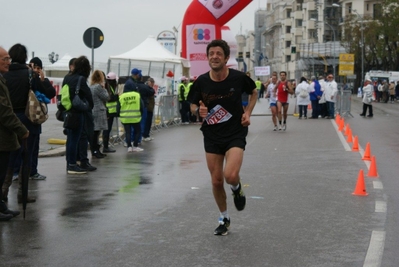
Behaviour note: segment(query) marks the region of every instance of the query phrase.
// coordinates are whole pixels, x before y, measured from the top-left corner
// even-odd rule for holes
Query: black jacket
[[[87,84],[87,80],[83,75],[80,84],[80,88],[79,95],[82,99],[86,99],[89,104],[90,108],[90,110],[92,109],[94,105],[91,90]],[[72,102],[73,98],[75,95],[75,90],[77,86],[79,78],[82,75],[76,74],[69,74],[64,78],[63,83],[63,85],[68,83],[69,89],[69,94]]]
[[[30,87],[29,82],[29,68],[24,64],[18,64],[14,63],[9,66],[9,71],[3,75],[6,80],[6,83],[8,88],[13,109],[15,113],[24,113],[28,99],[28,95]],[[41,82],[40,78],[32,71],[32,90],[40,92],[50,99],[56,95],[56,91],[51,85],[49,81]]]

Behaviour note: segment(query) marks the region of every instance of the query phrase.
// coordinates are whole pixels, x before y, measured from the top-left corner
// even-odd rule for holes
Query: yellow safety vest
[[[115,101],[111,102],[107,102],[106,104],[107,110],[108,108],[108,113],[111,114],[117,113],[117,102]],[[110,88],[112,92],[112,94],[115,94],[115,92],[111,85]]]
[[[180,91],[182,86],[184,87],[184,97],[186,101],[187,99],[187,97],[189,93],[189,87],[182,83],[179,86],[178,90],[179,100],[179,101],[183,101],[182,100]]]
[[[123,124],[138,123],[141,121],[140,104],[140,94],[137,92],[131,92],[124,93],[119,97],[120,107],[120,120]]]
[[[261,86],[262,82],[258,80],[255,81],[256,87],[256,89],[259,90],[261,89]]]

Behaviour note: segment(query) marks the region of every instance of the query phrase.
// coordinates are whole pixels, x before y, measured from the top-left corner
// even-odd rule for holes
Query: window
[[[291,9],[287,9],[286,12],[286,18],[290,18],[291,16]]]
[[[381,18],[382,16],[382,9],[381,4],[374,4],[373,7],[374,11],[373,9],[374,13],[373,11],[373,19],[377,20]]]
[[[291,60],[291,55],[287,55],[286,58],[286,62],[292,61]]]
[[[299,19],[297,20],[296,21],[296,27],[302,27],[302,24],[303,20]]]
[[[291,26],[286,26],[286,33],[291,33]]]
[[[291,41],[286,41],[286,48],[289,48],[291,45]]]
[[[317,19],[317,10],[310,10],[308,13],[308,18],[309,20],[313,19]]]
[[[311,38],[317,38],[317,30],[313,29],[312,30],[308,30],[308,37]]]

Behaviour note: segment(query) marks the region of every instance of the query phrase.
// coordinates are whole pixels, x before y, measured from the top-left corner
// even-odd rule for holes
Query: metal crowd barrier
[[[353,115],[351,113],[351,100],[352,94],[351,90],[339,90],[337,94],[336,109],[337,113],[338,113],[343,117],[349,116],[353,117]]]
[[[157,107],[158,108],[156,114],[154,116],[154,125],[156,129],[158,129],[162,127],[167,127],[170,125],[180,125],[181,121],[180,122],[179,102],[177,98],[177,95],[161,95]]]
[[[171,125],[181,125],[179,101],[176,95],[162,95],[157,97],[159,97],[159,101],[156,101],[154,110],[154,114],[152,120],[152,124],[151,131],[159,131],[161,128],[170,126]],[[123,143],[125,135],[123,126],[120,122],[118,118],[115,118],[112,129],[110,135],[110,143],[113,147],[116,143],[117,144]]]

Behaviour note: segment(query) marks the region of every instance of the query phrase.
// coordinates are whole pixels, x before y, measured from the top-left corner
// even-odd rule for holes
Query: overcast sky
[[[98,27],[104,33],[104,41],[101,47],[95,49],[95,62],[106,62],[109,56],[116,55],[126,52],[138,45],[150,35],[157,36],[162,30],[171,30],[175,26],[181,33],[181,23],[185,12],[192,0],[111,0],[107,1],[101,0],[40,0],[36,1],[26,0],[0,0],[0,5],[2,11],[0,29],[0,45],[7,50],[15,43],[27,45],[29,56],[34,50],[35,56],[45,57],[53,51],[61,56],[67,53],[73,56],[85,55],[91,60],[91,50],[83,44],[83,32],[90,27]],[[260,7],[265,8],[267,0],[253,0],[245,9],[227,24],[230,28],[234,35],[240,33],[240,25],[242,25],[242,33],[254,29],[254,12]]]

